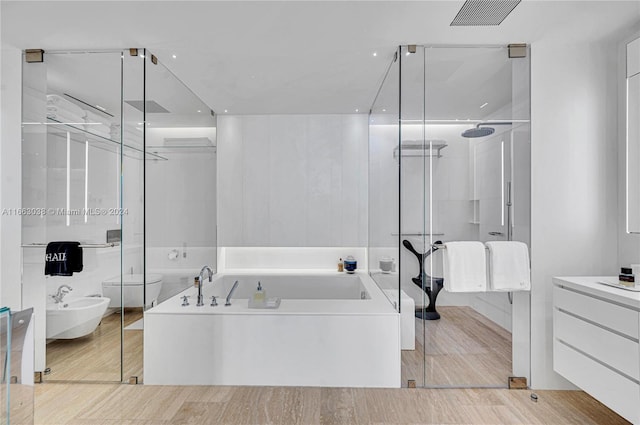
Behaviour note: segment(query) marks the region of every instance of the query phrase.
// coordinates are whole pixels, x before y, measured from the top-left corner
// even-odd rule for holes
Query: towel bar
[[[113,242],[115,243],[93,244],[81,244],[80,247],[83,248],[106,248],[118,246],[121,244],[117,242]],[[30,244],[26,244],[20,246],[23,248],[38,248],[45,247],[48,245],[45,243],[32,243]]]
[[[446,249],[446,243],[444,244],[432,244],[431,246],[432,248],[441,249]],[[485,246],[485,249],[489,249],[489,248]]]

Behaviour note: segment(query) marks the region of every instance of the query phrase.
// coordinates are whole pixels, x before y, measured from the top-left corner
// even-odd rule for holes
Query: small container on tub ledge
[[[339,272],[343,272],[344,270],[344,264],[342,258],[340,258],[338,263],[337,266],[337,271]]]
[[[258,286],[251,299],[249,299],[248,306],[249,308],[264,309],[274,309],[279,307],[280,303],[280,298],[266,298],[266,292],[262,287],[260,282],[258,282]]]
[[[389,273],[392,271],[393,267],[393,259],[389,257],[382,257],[382,258],[379,262],[379,267],[383,273]]]
[[[348,256],[344,261],[344,268],[347,273],[354,273],[357,267],[357,262],[354,258],[353,256]]]

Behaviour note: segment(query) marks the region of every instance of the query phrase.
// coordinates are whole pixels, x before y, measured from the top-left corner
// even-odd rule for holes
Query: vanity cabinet
[[[634,424],[640,424],[640,292],[633,292],[601,284],[597,281],[612,278],[592,277],[564,277],[553,279],[553,366],[555,371],[586,392]]]

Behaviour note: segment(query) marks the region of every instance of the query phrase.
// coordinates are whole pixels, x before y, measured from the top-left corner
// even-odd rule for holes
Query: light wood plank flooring
[[[443,306],[438,308],[442,319],[433,321],[416,319],[416,349],[402,351],[402,382],[405,387],[408,379],[414,379],[419,386],[507,386],[507,379],[511,374],[512,367],[511,334],[475,311],[470,307]]]
[[[89,384],[45,383],[36,386],[35,424],[76,425],[258,424],[310,425],[315,424],[534,424],[616,425],[629,423],[586,394],[578,391],[539,391],[537,403],[530,400],[531,391],[495,389],[364,389],[338,388],[260,387],[216,387],[196,386],[186,387],[113,384]]]
[[[119,312],[104,317],[95,331],[90,335],[80,338],[65,340],[55,340],[46,345],[46,366],[51,369],[50,374],[44,376],[44,380],[105,381],[120,381],[120,367],[121,357],[120,353],[121,339],[120,329],[121,323]],[[124,330],[124,377],[125,381],[130,376],[142,376],[143,349],[143,330]],[[126,308],[124,314],[124,327],[142,318],[142,309]]]

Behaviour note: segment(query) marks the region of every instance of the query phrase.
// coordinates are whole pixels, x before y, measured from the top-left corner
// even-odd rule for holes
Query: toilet
[[[126,274],[122,276],[122,286],[124,302],[124,307],[143,307],[143,294],[144,274]],[[109,307],[120,307],[120,288],[121,280],[120,276],[115,276],[106,280],[102,284],[103,292],[103,296],[111,299]],[[147,275],[146,294],[147,306],[155,305],[161,290],[162,284],[162,275],[150,273]]]

